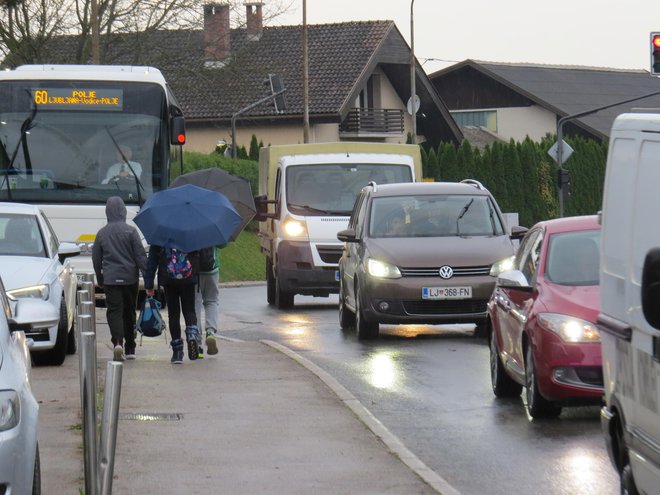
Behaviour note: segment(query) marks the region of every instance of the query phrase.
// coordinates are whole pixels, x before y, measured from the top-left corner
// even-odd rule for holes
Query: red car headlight
[[[588,321],[567,315],[551,313],[539,313],[538,320],[542,327],[555,333],[564,341],[570,343],[587,343],[600,342],[600,335],[598,330],[594,324]]]

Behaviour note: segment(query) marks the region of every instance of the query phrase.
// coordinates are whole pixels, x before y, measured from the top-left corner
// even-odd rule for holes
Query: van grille
[[[425,315],[476,314],[485,313],[487,309],[487,300],[476,300],[457,300],[435,301],[413,300],[403,301],[404,311],[410,315]]]
[[[440,266],[436,267],[423,267],[417,268],[399,267],[401,273],[403,277],[439,277],[439,272]],[[485,266],[457,267],[452,267],[454,277],[461,276],[480,276],[489,275],[491,267],[489,264]]]
[[[333,264],[338,264],[339,260],[342,255],[343,248],[341,245],[337,246],[329,245],[317,245],[316,248],[319,256],[324,263]]]

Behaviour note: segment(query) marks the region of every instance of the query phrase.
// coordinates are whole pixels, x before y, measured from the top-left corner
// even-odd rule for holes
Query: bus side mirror
[[[170,135],[170,143],[173,145],[182,145],[186,143],[185,119],[181,116],[175,116],[171,118]]]

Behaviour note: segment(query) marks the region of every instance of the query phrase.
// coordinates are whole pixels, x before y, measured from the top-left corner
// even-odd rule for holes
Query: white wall
[[[556,114],[536,105],[529,107],[523,107],[501,108],[497,109],[497,134],[502,138],[506,140],[514,139],[516,141],[523,141],[527,135],[534,141],[540,141],[548,133],[556,133]]]

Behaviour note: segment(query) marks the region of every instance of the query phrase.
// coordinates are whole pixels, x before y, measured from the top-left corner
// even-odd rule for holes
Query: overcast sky
[[[651,31],[660,31],[660,2],[652,0],[552,0],[544,2],[537,0],[414,0],[415,53],[427,74],[468,58],[496,62],[527,62],[545,64],[576,65],[648,70],[650,57],[649,38]],[[410,0],[307,0],[307,18],[309,24],[367,20],[393,20],[406,40],[410,42]],[[292,8],[277,20],[275,24],[302,24],[302,0],[292,0]]]

